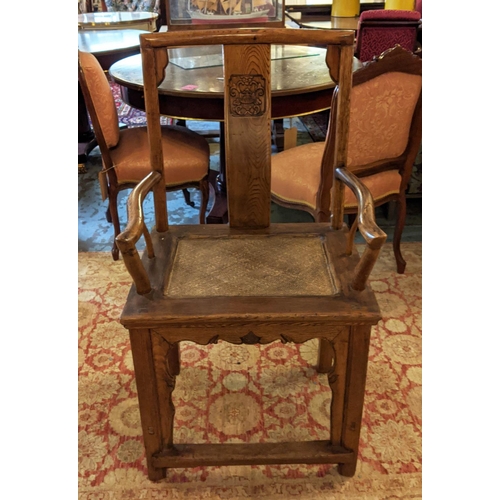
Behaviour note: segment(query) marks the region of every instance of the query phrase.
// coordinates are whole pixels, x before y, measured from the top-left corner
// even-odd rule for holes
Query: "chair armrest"
[[[360,291],[365,289],[368,278],[374,266],[381,248],[386,240],[387,236],[377,225],[375,221],[374,202],[371,193],[361,181],[353,174],[343,167],[335,169],[335,176],[349,187],[353,192],[357,200],[358,206],[358,224],[359,230],[367,244],[359,262],[355,268],[353,280],[351,284],[351,288]]]
[[[124,263],[135,284],[138,294],[143,295],[151,291],[151,286],[150,281],[136,248],[136,243],[144,233],[146,241],[149,256],[153,257],[154,255],[150,238],[145,225],[142,205],[146,196],[161,178],[161,174],[157,172],[151,172],[134,188],[128,198],[127,205],[128,222],[126,227],[116,238],[116,243],[123,257]]]

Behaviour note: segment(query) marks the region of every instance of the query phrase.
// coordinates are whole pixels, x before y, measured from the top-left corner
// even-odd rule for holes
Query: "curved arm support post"
[[[365,289],[368,278],[378,257],[381,248],[386,240],[387,236],[377,225],[375,221],[375,214],[373,197],[370,192],[362,182],[353,174],[343,167],[335,169],[335,176],[349,187],[353,192],[357,200],[358,205],[357,220],[359,230],[367,244],[359,262],[355,268],[353,280],[351,284],[352,289],[360,291]]]
[[[144,295],[151,291],[151,284],[136,247],[137,242],[143,234],[146,242],[148,258],[154,258],[154,253],[150,236],[145,225],[142,205],[146,196],[161,178],[161,174],[157,172],[151,172],[133,189],[128,199],[127,206],[128,222],[126,227],[116,238],[116,243],[123,257],[124,263],[134,282],[139,295]]]

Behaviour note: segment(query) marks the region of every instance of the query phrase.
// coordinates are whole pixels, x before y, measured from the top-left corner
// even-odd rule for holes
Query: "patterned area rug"
[[[122,101],[120,91],[120,86],[114,82],[110,82],[110,86],[117,106],[119,121],[129,128],[141,126],[145,126],[147,122],[145,112],[130,106]],[[166,117],[161,117],[160,120],[162,124],[172,124],[173,120]]]
[[[207,467],[168,470],[166,479],[154,484],[147,479],[132,359],[127,332],[118,321],[131,281],[121,261],[113,262],[108,253],[79,253],[79,500],[172,499],[334,499],[421,499],[422,475],[421,435],[422,429],[421,388],[421,243],[402,243],[402,251],[408,263],[405,275],[396,274],[392,248],[386,244],[372,274],[371,285],[377,296],[384,318],[373,328],[358,469],[354,478],[342,478],[332,465],[310,465]],[[330,392],[326,376],[315,371],[317,343],[311,342],[300,346],[277,343],[261,346],[234,346],[224,343],[206,346],[181,343],[182,368],[174,392],[176,442],[252,442],[327,439]]]

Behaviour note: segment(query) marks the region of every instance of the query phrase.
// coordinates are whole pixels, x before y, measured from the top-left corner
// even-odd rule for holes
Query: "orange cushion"
[[[324,149],[325,142],[317,142],[298,146],[279,153],[271,157],[271,193],[286,202],[305,204],[314,210],[316,207],[316,198],[320,180],[320,175],[321,161]]]
[[[108,148],[115,147],[119,140],[119,127],[116,106],[109,83],[103,70],[99,63],[93,54],[79,51],[79,55],[80,65],[85,76],[86,83],[93,102],[93,106],[97,115],[100,126]]]
[[[205,138],[185,127],[175,126],[162,126],[162,140],[166,186],[170,186],[187,182],[195,182],[200,180],[208,173],[209,161],[209,147]],[[146,126],[126,129],[120,131],[120,141],[118,146],[110,151],[111,157],[116,170],[117,178],[120,184],[131,182],[136,183],[143,179],[151,170],[150,165],[150,152]]]
[[[274,196],[286,202],[302,204],[314,209],[316,208],[317,195],[320,179],[321,163],[325,142],[317,142],[303,145],[289,149],[271,157],[271,191]],[[391,170],[364,177],[360,179],[371,192],[375,202],[390,194],[398,193],[401,182],[401,177],[397,170]],[[345,188],[345,208],[355,207],[357,203],[354,195],[350,189]]]

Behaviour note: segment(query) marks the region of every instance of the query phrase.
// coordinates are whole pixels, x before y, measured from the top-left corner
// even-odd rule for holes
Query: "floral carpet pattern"
[[[372,330],[372,336],[358,468],[354,478],[341,477],[332,465],[299,465],[208,467],[169,470],[165,479],[157,483],[150,482],[147,477],[133,366],[127,330],[120,325],[119,318],[131,281],[122,261],[113,261],[108,253],[79,252],[79,500],[172,499],[198,498],[215,499],[409,499],[421,498],[422,478],[421,434],[422,430],[421,396],[422,390],[421,336],[422,330],[421,243],[402,243],[402,251],[408,263],[405,275],[397,275],[391,245],[385,245],[371,277],[371,285],[377,296],[383,318]],[[209,346],[181,343],[181,369],[173,395],[175,407],[175,442],[271,442],[295,440],[328,439],[328,419],[330,392],[326,376],[315,371],[317,343],[313,341],[302,345],[274,343],[262,346],[234,346],[223,342]]]

